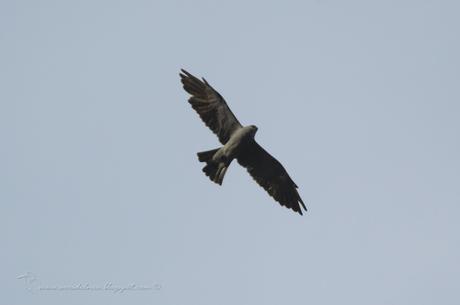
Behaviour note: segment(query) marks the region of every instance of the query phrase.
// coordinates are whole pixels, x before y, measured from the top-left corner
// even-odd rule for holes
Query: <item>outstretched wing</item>
[[[192,95],[189,99],[189,102],[204,122],[218,137],[221,143],[224,144],[228,141],[232,133],[236,130],[242,127],[242,126],[234,115],[221,95],[207,83],[205,79],[202,81],[188,72],[182,69],[180,74],[183,87],[188,93]]]
[[[278,161],[260,146],[257,142],[253,141],[244,151],[242,151],[237,159],[239,164],[246,168],[249,173],[259,185],[263,187],[274,199],[282,205],[295,211],[302,215],[301,203],[304,210],[307,210],[297,190],[297,185],[295,184],[279,161]]]

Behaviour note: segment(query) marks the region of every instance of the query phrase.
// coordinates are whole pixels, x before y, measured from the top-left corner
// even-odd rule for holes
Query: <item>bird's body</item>
[[[232,160],[238,156],[241,151],[244,151],[245,147],[252,144],[254,140],[255,134],[257,131],[257,127],[250,125],[236,130],[235,132],[231,134],[230,139],[226,142],[224,146],[218,150],[217,155],[218,159],[221,155],[225,158]]]
[[[220,148],[208,151],[198,153],[199,160],[208,164],[203,168],[203,172],[214,182],[221,185],[225,174],[232,161],[236,158],[249,147],[251,146],[254,141],[254,136],[258,128],[252,125],[250,126],[242,127],[235,130],[230,136],[227,142]]]
[[[199,161],[206,163],[202,171],[214,182],[221,185],[227,170],[233,160],[237,159],[238,163],[247,169],[256,182],[260,185],[279,203],[301,214],[300,203],[305,210],[307,210],[296,189],[297,185],[291,179],[281,164],[261,147],[254,138],[258,128],[253,125],[243,127],[238,121],[220,94],[215,90],[204,80],[200,80],[183,69],[181,75],[184,89],[192,95],[189,102],[204,122],[218,137],[223,146],[216,149],[197,153]]]

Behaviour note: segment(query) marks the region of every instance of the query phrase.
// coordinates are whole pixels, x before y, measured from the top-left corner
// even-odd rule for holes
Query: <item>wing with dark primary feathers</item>
[[[221,143],[224,144],[228,141],[233,132],[242,127],[235,116],[230,109],[222,96],[214,89],[209,85],[205,79],[201,80],[186,71],[182,69],[180,74],[183,87],[188,93],[192,95],[189,99],[189,102],[204,122],[218,137]]]
[[[301,205],[305,211],[307,210],[297,190],[297,185],[295,184],[279,161],[278,161],[260,146],[257,142],[253,141],[239,156],[237,159],[239,164],[246,168],[249,173],[257,183],[261,186],[278,202],[282,205],[295,211],[302,215]]]

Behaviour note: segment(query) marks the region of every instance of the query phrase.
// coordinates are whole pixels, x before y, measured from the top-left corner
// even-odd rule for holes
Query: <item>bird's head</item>
[[[255,135],[258,129],[257,126],[253,125],[248,126],[250,127],[251,133],[253,136]]]

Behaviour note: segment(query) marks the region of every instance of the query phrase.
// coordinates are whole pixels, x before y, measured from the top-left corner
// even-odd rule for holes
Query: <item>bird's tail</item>
[[[200,162],[208,162],[213,159],[214,154],[220,149],[214,149],[212,150],[200,152],[197,153],[198,158]]]
[[[206,162],[206,166],[204,166],[202,170],[210,179],[212,181],[222,186],[223,179],[225,175],[227,169],[229,165],[222,162],[215,161],[212,159],[214,155],[219,149],[215,149],[211,150],[197,153],[200,162]]]

